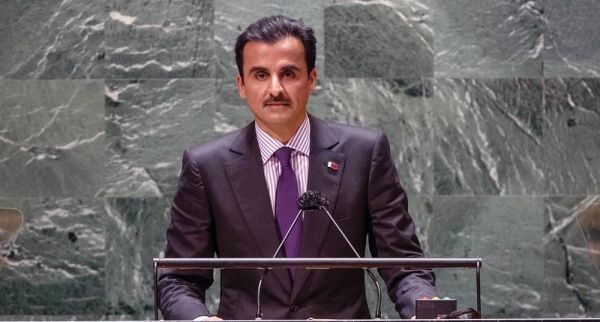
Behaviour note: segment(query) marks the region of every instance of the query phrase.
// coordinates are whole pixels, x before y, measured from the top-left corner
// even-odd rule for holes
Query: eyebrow
[[[291,64],[287,65],[285,65],[280,69],[285,70],[289,70],[298,71],[301,69],[298,66]]]
[[[288,70],[299,71],[300,69],[299,67],[293,64],[290,64],[282,66],[281,70]],[[251,74],[255,72],[263,71],[267,71],[267,68],[260,66],[254,66],[249,70],[249,74]]]
[[[267,69],[265,67],[255,66],[251,68],[248,73],[251,74],[255,72],[262,71],[266,71]]]

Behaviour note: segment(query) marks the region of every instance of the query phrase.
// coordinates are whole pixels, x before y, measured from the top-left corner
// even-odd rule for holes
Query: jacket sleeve
[[[408,203],[407,196],[399,181],[395,166],[391,157],[389,144],[386,135],[381,132],[376,140],[370,169],[368,185],[368,204],[370,216],[369,243],[370,250],[373,257],[390,258],[412,258],[425,257],[416,235],[414,223],[408,211]],[[395,303],[395,307],[401,318],[410,319],[416,313],[415,300],[424,296],[430,297],[437,296],[434,272],[429,270],[387,269],[378,270],[386,283],[390,298]]]
[[[187,150],[183,154],[182,168],[179,178],[178,189],[171,208],[171,221],[167,233],[167,244],[165,254],[166,258],[189,258],[214,257],[215,249],[214,226],[210,204],[206,195],[199,169],[191,152]],[[200,316],[210,315],[205,303],[205,291],[213,282],[213,270],[193,270],[195,271],[163,269],[159,278],[158,288],[159,306],[165,320],[191,320]]]

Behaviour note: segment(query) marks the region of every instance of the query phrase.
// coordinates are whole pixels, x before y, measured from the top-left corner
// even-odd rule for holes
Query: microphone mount
[[[325,212],[356,256],[357,258],[361,258],[361,257],[341,229],[333,217],[325,207],[329,205],[329,201],[326,196],[316,191],[309,190],[299,197],[297,202],[299,211],[287,232],[283,238],[272,258],[276,258],[303,211],[316,210],[321,210]],[[363,268],[375,284],[377,291],[377,301],[375,315],[375,319],[382,319],[381,308],[381,288],[376,278],[369,268]],[[263,280],[267,275],[269,270],[267,267],[259,281],[257,292],[257,311],[255,320],[262,320],[263,317],[260,297]]]
[[[309,190],[304,193],[303,195],[299,197],[297,202],[299,210],[318,210],[324,207],[329,205],[329,201],[324,195],[320,193],[315,191]]]
[[[363,268],[366,272],[373,281],[376,287],[377,291],[377,299],[375,315],[375,319],[382,319],[381,306],[381,289],[379,284],[376,278],[373,274],[369,268]],[[362,257],[359,254],[348,239],[332,216],[329,212],[324,206],[320,205],[319,209],[325,212],[342,236],[346,242],[350,247],[358,259]],[[326,205],[329,204],[328,200],[321,194],[315,191],[315,193],[323,197],[326,201]]]
[[[264,279],[267,275],[270,269],[266,268],[259,281],[259,284],[257,290],[257,311],[255,320],[262,320],[263,315],[262,312],[262,308],[260,298],[261,291],[262,285]],[[289,228],[275,252],[272,258],[276,258],[279,253],[284,245],[287,239],[298,220],[303,211],[304,210],[299,208],[299,210],[297,214]]]

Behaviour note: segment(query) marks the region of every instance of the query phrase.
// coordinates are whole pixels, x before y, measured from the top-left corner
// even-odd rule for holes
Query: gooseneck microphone
[[[260,297],[262,285],[264,279],[270,270],[267,267],[264,272],[259,281],[259,284],[257,290],[257,311],[255,320],[262,320],[262,315],[263,317],[262,311]],[[276,258],[284,244],[301,215],[304,209],[299,206],[299,210],[297,214],[289,228],[275,252],[272,258]],[[305,193],[303,196],[307,194]],[[300,200],[301,196],[298,200]]]
[[[361,258],[360,256],[341,229],[333,217],[325,207],[329,205],[329,200],[322,194],[316,191],[309,190],[298,198],[298,207],[299,211],[287,232],[283,238],[274,255],[273,258],[277,256],[303,211],[310,210],[321,210],[325,212],[333,223],[344,239],[353,251],[357,258]],[[381,289],[377,280],[369,268],[365,268],[365,270],[374,283],[378,292],[377,297],[377,304],[375,314],[375,319],[381,319]],[[269,270],[267,267],[260,279],[257,291],[257,312],[255,320],[262,320],[262,314],[260,298],[262,283]]]
[[[321,210],[325,212],[328,216],[331,221],[335,226],[354,253],[357,258],[361,258],[356,250],[341,229],[333,217],[325,207],[329,205],[328,199],[322,194],[318,192],[314,191],[308,191],[298,199],[298,204],[300,209],[305,210]],[[376,287],[378,293],[376,309],[375,314],[375,319],[381,319],[381,291],[380,286],[375,276],[374,276],[369,268],[365,268],[365,270],[369,276],[373,281]]]

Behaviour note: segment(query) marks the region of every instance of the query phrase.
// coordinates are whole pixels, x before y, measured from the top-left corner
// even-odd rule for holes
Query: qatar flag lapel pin
[[[327,167],[336,171],[339,169],[339,165],[337,163],[329,161],[327,164]]]

